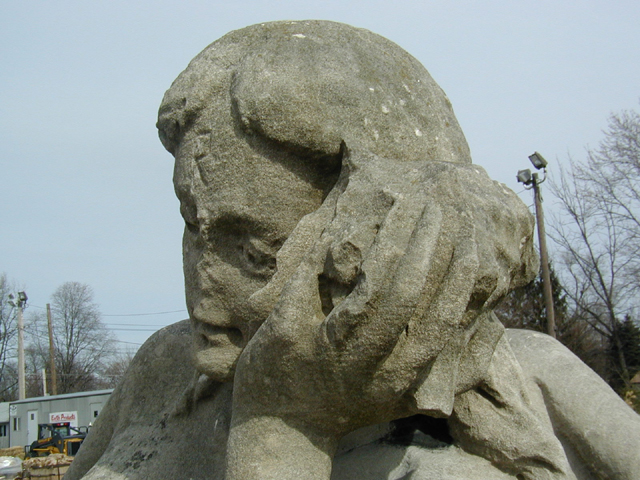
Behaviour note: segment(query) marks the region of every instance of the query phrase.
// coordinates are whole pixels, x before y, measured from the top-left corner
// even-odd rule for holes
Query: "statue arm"
[[[537,385],[542,405],[546,410],[559,438],[600,478],[612,478],[627,480],[637,478],[640,467],[640,417],[605,383],[603,379],[558,341],[544,334],[523,330],[507,329],[507,338],[530,385]]]
[[[238,415],[234,415],[229,436],[227,459],[227,480],[247,480],[251,479],[270,480],[326,480],[330,478],[333,458],[338,438],[318,432],[313,432],[307,425],[292,426],[281,418],[265,416],[250,418],[242,418]]]

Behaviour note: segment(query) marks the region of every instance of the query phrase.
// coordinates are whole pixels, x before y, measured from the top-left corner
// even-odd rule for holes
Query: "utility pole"
[[[22,291],[17,293],[17,298],[12,294],[9,295],[9,304],[14,307],[18,307],[18,395],[20,401],[26,398],[25,369],[24,344],[24,327],[23,312],[28,298],[25,292]]]
[[[57,376],[55,362],[55,345],[53,339],[53,329],[51,312],[51,308],[49,303],[46,304],[48,325],[49,343],[49,357],[51,376],[51,395],[57,395]]]
[[[534,202],[540,252],[540,256],[543,284],[543,292],[547,321],[547,334],[556,339],[556,331],[554,307],[548,259],[542,202],[542,197],[540,191],[540,184],[546,180],[546,170],[547,162],[537,151],[528,157],[536,169],[542,169],[544,173],[543,179],[539,180],[538,173],[533,173],[528,169],[519,171],[517,177],[518,182],[523,183],[525,187],[534,191]]]
[[[537,174],[533,174],[534,179],[533,183],[534,197],[537,225],[543,282],[545,306],[547,317],[547,333],[554,338],[556,338],[555,323],[555,317],[551,281],[546,242],[546,236],[544,222],[544,218],[542,206],[542,202]]]

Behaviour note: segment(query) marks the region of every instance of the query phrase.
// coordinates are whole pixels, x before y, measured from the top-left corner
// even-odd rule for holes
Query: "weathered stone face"
[[[208,126],[208,116],[197,118],[183,136],[175,152],[175,187],[186,224],[183,239],[183,255],[187,305],[193,325],[195,363],[199,370],[217,380],[229,380],[239,353],[266,316],[249,301],[251,295],[266,285],[276,271],[276,254],[302,216],[316,209],[322,202],[322,192],[286,166],[296,159],[288,152],[267,152],[252,148],[244,139],[233,137],[220,141],[215,132],[201,134]]]
[[[361,129],[369,121],[363,107],[375,108],[358,96],[375,97],[375,81],[346,89],[354,69],[342,55],[329,54],[333,47],[321,47],[325,61],[310,65],[309,49],[318,46],[315,42],[332,35],[316,22],[305,24],[285,23],[252,27],[226,36],[200,54],[169,90],[161,107],[158,125],[161,137],[176,159],[175,184],[186,224],[183,247],[187,302],[195,333],[194,343],[195,361],[200,371],[220,380],[231,380],[234,365],[243,347],[266,316],[265,305],[260,313],[249,301],[250,296],[265,285],[277,269],[276,253],[301,218],[319,206],[325,193],[334,183],[339,170],[342,135],[336,121],[346,105],[356,105]],[[394,103],[387,98],[387,105],[376,105],[378,117]],[[318,109],[317,94],[322,92],[329,103]],[[323,91],[331,79],[341,92]],[[271,38],[260,47],[260,37],[265,34]],[[348,138],[353,136],[347,127],[342,133]],[[380,43],[388,43],[379,37],[368,34]],[[375,125],[370,127],[369,135],[376,135]],[[340,25],[337,30],[353,31]]]
[[[174,183],[186,224],[184,239],[184,263],[187,303],[195,329],[194,347],[197,369],[217,380],[231,380],[236,359],[273,307],[281,290],[313,240],[299,237],[286,255],[275,256],[303,216],[316,210],[336,183],[348,150],[349,162],[342,170],[342,187],[357,180],[354,173],[375,157],[390,165],[439,162],[470,163],[468,147],[446,96],[416,60],[394,44],[371,32],[331,22],[311,21],[306,22],[278,22],[253,26],[227,35],[205,49],[176,80],[161,104],[158,124],[161,140],[176,159]],[[382,222],[390,205],[377,200],[385,183],[401,185],[409,167],[371,168],[365,175],[383,176],[367,184],[371,205],[349,205],[355,223],[363,214]],[[336,299],[350,292],[334,282],[330,287]],[[344,268],[359,271],[362,255]],[[312,219],[316,228],[324,228],[325,217]],[[328,276],[335,263],[328,255]],[[269,280],[278,271],[278,282]]]

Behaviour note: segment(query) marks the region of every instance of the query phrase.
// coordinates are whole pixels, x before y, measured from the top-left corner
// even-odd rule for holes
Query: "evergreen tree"
[[[540,273],[532,282],[511,292],[495,310],[497,316],[507,328],[523,328],[542,332],[546,332],[546,311],[545,307],[543,281]],[[566,299],[559,281],[551,264],[550,273],[555,316],[558,329],[565,323],[564,319],[568,316]]]
[[[630,378],[626,378],[621,370],[615,367],[620,363],[617,360],[620,355],[620,350],[615,342],[609,342],[609,348],[608,348],[610,384],[616,390],[621,391],[630,387],[629,382],[632,377],[640,371],[640,329],[636,323],[627,315],[624,321],[617,323],[616,328],[627,366],[629,372]]]
[[[564,290],[552,265],[550,265],[550,272],[556,327],[557,339],[588,365],[605,378],[607,361],[602,339],[576,312],[570,311]],[[506,328],[522,328],[546,333],[547,318],[544,297],[543,279],[539,274],[532,282],[525,286],[512,291],[494,311]]]

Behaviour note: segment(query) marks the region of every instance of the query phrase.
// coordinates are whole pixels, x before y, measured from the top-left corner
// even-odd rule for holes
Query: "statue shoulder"
[[[192,382],[195,372],[191,359],[191,329],[189,320],[184,320],[168,326],[154,333],[140,348],[136,354],[125,376],[114,393],[118,395],[121,402],[130,403],[133,408],[143,398],[146,402],[147,406],[152,405],[164,410],[167,402],[175,399]]]
[[[566,450],[575,452],[575,457],[585,459],[588,467],[595,471],[602,472],[606,478],[636,478],[640,469],[640,417],[592,370],[559,341],[543,333],[507,328],[507,338],[539,405],[544,408],[556,427],[557,433]],[[611,436],[605,432],[617,432]]]
[[[107,452],[116,451],[122,442],[119,437],[130,433],[137,428],[145,429],[158,423],[177,402],[184,390],[193,379],[194,371],[189,358],[191,333],[189,320],[184,320],[168,326],[153,334],[139,349],[125,374],[114,391],[94,425],[81,450],[65,476],[72,480],[83,478],[101,459]]]
[[[189,320],[182,320],[159,330],[152,335],[147,340],[140,348],[132,361],[130,369],[138,369],[136,368],[148,369],[152,363],[159,361],[172,362],[188,359],[190,354],[191,340],[191,328]]]

